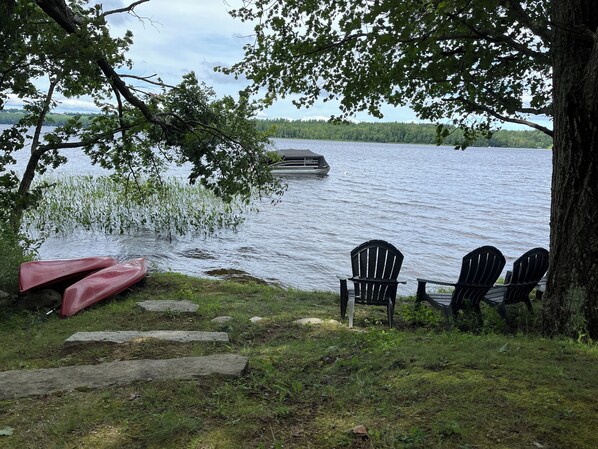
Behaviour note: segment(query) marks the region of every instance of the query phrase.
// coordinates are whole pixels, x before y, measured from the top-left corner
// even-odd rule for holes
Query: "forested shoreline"
[[[390,122],[332,123],[320,120],[259,119],[255,121],[259,131],[270,133],[271,137],[279,138],[369,142],[413,144],[426,144],[433,145],[437,143],[436,124]],[[501,130],[494,133],[491,139],[478,139],[473,146],[484,147],[537,148],[547,149],[552,148],[552,138],[541,132],[531,130],[527,131]],[[61,125],[74,116],[80,115],[84,123],[89,115],[73,113],[49,114],[46,125]],[[24,114],[21,110],[14,109],[0,111],[0,124],[15,124]],[[461,138],[459,130],[455,130],[446,137],[443,145],[457,145]]]
[[[279,138],[369,142],[436,145],[437,141],[436,124],[388,122],[334,123],[317,120],[295,120],[277,119],[275,120],[257,120],[257,128],[261,131],[267,131],[272,129],[272,136]],[[491,139],[482,139],[476,140],[473,146],[486,147],[537,148],[547,149],[552,148],[552,141],[550,137],[539,131],[525,131],[501,130],[494,133]],[[445,138],[443,145],[457,145],[462,136],[459,130],[455,130]]]

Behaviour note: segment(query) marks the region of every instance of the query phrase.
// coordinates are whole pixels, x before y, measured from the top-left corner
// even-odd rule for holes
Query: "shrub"
[[[14,232],[10,226],[5,223],[0,223],[0,251],[2,262],[0,265],[0,290],[4,291],[10,294],[16,294],[18,291],[18,277],[19,267],[22,262],[33,259],[33,251],[31,243]]]

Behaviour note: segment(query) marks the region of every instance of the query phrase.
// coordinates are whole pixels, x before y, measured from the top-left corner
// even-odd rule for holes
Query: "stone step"
[[[159,312],[169,312],[188,313],[192,313],[196,312],[199,307],[198,305],[192,302],[184,300],[147,300],[136,303],[137,305],[143,309],[148,311]]]
[[[248,357],[232,354],[215,354],[201,357],[193,357],[159,360],[143,360],[121,361],[90,365],[29,370],[17,370],[0,372],[0,400],[31,396],[44,395],[60,392],[76,390],[81,388],[93,389],[117,386],[139,381],[188,380],[214,375],[231,376],[238,377],[247,369]]]
[[[229,342],[228,333],[222,332],[184,331],[159,330],[157,331],[117,331],[77,332],[65,340],[65,345],[70,346],[88,343],[117,343],[117,344],[146,339],[155,339],[163,341],[178,342]]]

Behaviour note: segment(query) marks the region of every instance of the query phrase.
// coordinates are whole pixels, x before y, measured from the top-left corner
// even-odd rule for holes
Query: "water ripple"
[[[463,255],[481,245],[495,245],[505,254],[508,264],[533,246],[548,247],[551,167],[551,155],[549,151],[517,149],[470,149],[462,153],[447,147],[276,139],[279,148],[306,148],[325,155],[332,168],[328,177],[287,177],[288,189],[279,204],[262,203],[259,213],[250,215],[245,223],[235,232],[226,229],[209,238],[185,237],[169,240],[147,235],[105,237],[78,234],[67,239],[51,238],[42,245],[40,255],[45,258],[72,257],[99,254],[125,258],[141,255],[148,257],[153,267],[195,275],[218,270],[238,270],[245,275],[296,288],[326,290],[338,290],[336,275],[350,272],[349,252],[364,240],[379,238],[393,243],[404,253],[405,258],[400,277],[408,280],[407,286],[400,287],[400,294],[413,294],[418,286],[414,279],[421,276],[444,279],[456,279]],[[80,171],[82,162],[74,161]]]

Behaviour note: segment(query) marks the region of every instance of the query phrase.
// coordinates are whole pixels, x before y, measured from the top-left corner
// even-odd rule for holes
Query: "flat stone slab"
[[[148,311],[159,312],[168,312],[193,313],[197,311],[199,307],[198,305],[192,302],[184,300],[147,300],[136,303],[143,309]]]
[[[247,369],[248,357],[232,354],[215,354],[207,356],[159,360],[139,360],[110,362],[96,365],[89,365],[30,370],[17,370],[0,372],[0,400],[31,396],[45,395],[58,392],[71,391],[82,388],[89,389],[95,389],[123,385],[138,381],[189,380],[207,376],[216,375],[238,377]]]
[[[230,321],[234,319],[230,316],[220,316],[212,319],[211,322],[218,323],[222,324]]]
[[[178,342],[229,342],[228,334],[224,332],[183,331],[177,331],[161,330],[159,331],[139,331],[79,332],[75,333],[65,340],[65,345],[69,346],[88,343],[96,343],[100,342],[113,343],[123,343],[147,339],[155,339],[163,341]]]

